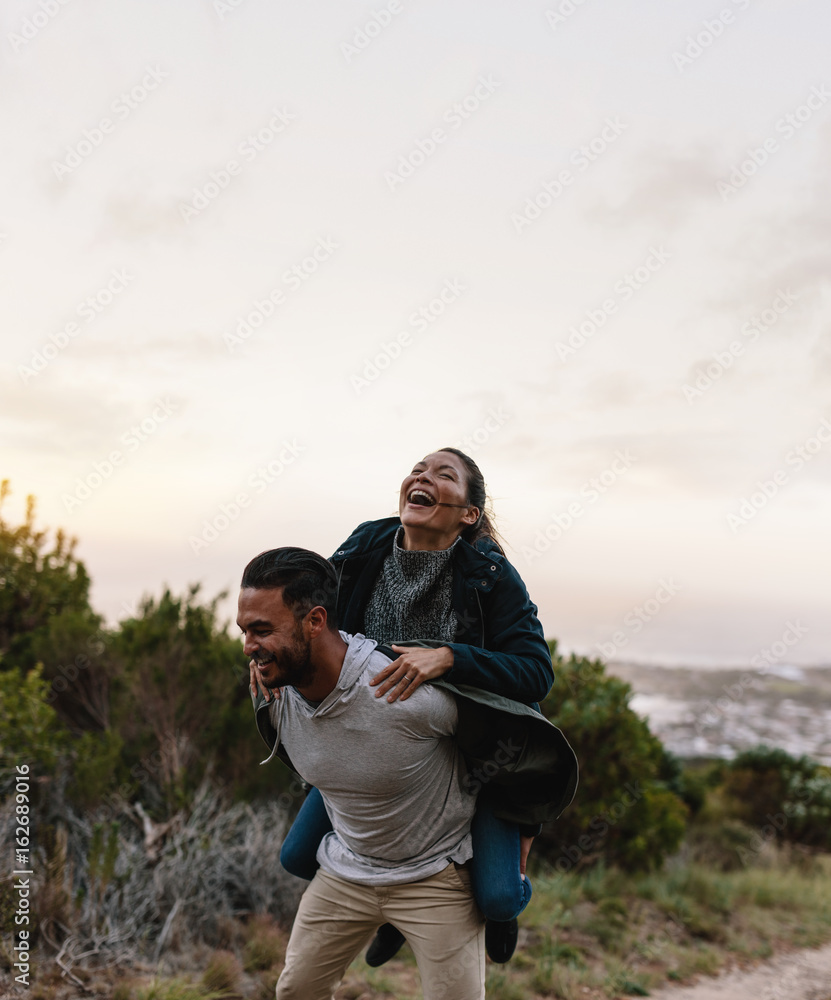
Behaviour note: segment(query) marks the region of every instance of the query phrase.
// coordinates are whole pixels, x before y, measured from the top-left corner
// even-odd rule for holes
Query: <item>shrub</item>
[[[74,743],[72,748],[73,762],[73,776],[69,790],[69,796],[71,801],[83,808],[94,808],[100,804],[107,792],[111,792],[117,783],[117,773],[121,760],[123,742],[118,734],[113,732],[95,733],[86,731]]]
[[[251,919],[247,929],[247,939],[244,951],[244,967],[246,971],[251,972],[270,969],[284,961],[286,942],[284,934],[275,924],[272,918],[266,914],[260,914]]]
[[[691,861],[705,865],[712,870],[727,872],[737,870],[745,865],[743,859],[752,851],[755,831],[742,822],[735,819],[725,818],[717,821],[698,822],[690,826],[686,842]]]
[[[25,522],[14,528],[3,518],[2,508],[11,491],[8,479],[0,482],[0,652],[8,665],[31,669],[37,661],[33,646],[55,618],[64,614],[91,614],[88,599],[90,581],[84,565],[75,555],[76,540],[68,538],[62,530],[56,531],[54,543],[50,543],[46,531],[35,529],[35,499],[31,496],[27,497]]]
[[[198,585],[192,585],[185,595],[177,596],[166,589],[160,598],[145,597],[135,617],[123,620],[113,638],[112,655],[119,665],[119,684],[113,694],[112,717],[125,745],[125,766],[140,780],[142,798],[156,819],[170,818],[178,809],[188,805],[209,768],[220,785],[225,778],[236,788],[244,780],[272,791],[278,766],[267,773],[257,763],[265,755],[256,733],[248,688],[248,668],[238,639],[232,639],[218,622],[217,607],[222,594],[207,602],[201,599]]]
[[[774,840],[797,843],[825,850],[831,849],[831,770],[806,756],[795,758],[783,750],[761,745],[738,755],[727,767],[722,791],[729,814],[758,830],[764,841]]]
[[[582,771],[575,801],[558,821],[544,829],[540,841],[544,853],[560,872],[601,860],[631,869],[647,869],[660,866],[666,856],[678,847],[685,830],[689,809],[678,793],[682,789],[680,764],[650,731],[647,723],[628,706],[633,692],[628,682],[606,675],[602,661],[572,656],[564,661],[551,643],[556,680],[542,707],[543,713],[562,729],[577,754]]]
[[[231,951],[219,951],[214,953],[207,965],[201,980],[202,987],[208,993],[222,993],[230,996],[239,996],[242,968],[239,961]]]
[[[17,765],[29,764],[29,779],[51,776],[55,770],[60,752],[66,742],[66,734],[59,724],[54,709],[47,703],[48,685],[41,676],[41,668],[37,667],[24,675],[20,669],[0,670],[0,798],[13,787]]]

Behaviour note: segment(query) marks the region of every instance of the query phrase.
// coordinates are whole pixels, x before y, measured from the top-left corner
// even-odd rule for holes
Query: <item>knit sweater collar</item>
[[[452,641],[455,635],[458,622],[456,613],[452,606],[453,546],[444,550],[404,550],[400,544],[404,534],[402,526],[397,532],[365,608],[363,619],[364,634],[382,642],[419,638]]]
[[[408,550],[403,547],[404,531],[403,525],[397,531],[393,541],[392,554],[397,571],[402,578],[419,577],[426,573],[434,580],[451,561],[453,549],[460,543],[460,534],[447,549],[435,550]]]

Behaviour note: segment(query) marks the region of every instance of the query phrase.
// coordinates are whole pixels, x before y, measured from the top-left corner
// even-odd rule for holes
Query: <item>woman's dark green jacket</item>
[[[453,685],[468,685],[526,704],[540,703],[549,690],[554,678],[550,654],[537,613],[519,574],[491,539],[483,538],[472,545],[461,539],[453,550],[453,578],[452,605],[458,618],[456,641],[447,644],[454,653],[454,665],[441,679]],[[351,634],[362,633],[365,609],[401,522],[397,516],[360,524],[331,558],[338,574],[338,627]]]
[[[551,657],[536,610],[518,573],[493,540],[484,537],[471,544],[461,538],[453,549],[452,605],[459,621],[455,642],[447,643],[427,642],[423,645],[448,645],[454,652],[454,666],[435,683],[456,695],[459,708],[459,726],[456,739],[468,765],[468,781],[475,782],[475,790],[490,798],[496,815],[518,823],[526,833],[538,832],[537,824],[556,819],[574,796],[578,774],[576,756],[561,732],[536,710],[536,703],[544,699],[554,679]],[[365,609],[401,522],[397,517],[361,523],[331,558],[338,575],[337,613],[339,627],[349,634],[362,633]],[[406,645],[419,645],[418,637],[406,637]]]

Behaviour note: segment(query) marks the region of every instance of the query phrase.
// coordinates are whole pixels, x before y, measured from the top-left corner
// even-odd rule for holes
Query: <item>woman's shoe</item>
[[[500,921],[486,920],[485,939],[486,952],[493,962],[500,964],[508,962],[514,953],[518,938],[518,922],[515,918],[508,921]]]
[[[406,941],[405,936],[390,923],[385,923],[379,927],[366,953],[365,960],[370,967],[379,967],[394,957]]]

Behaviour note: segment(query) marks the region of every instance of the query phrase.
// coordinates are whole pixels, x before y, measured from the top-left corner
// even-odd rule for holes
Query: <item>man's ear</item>
[[[319,605],[314,607],[304,616],[303,623],[307,631],[307,637],[311,639],[316,637],[328,628],[328,615],[326,609]]]

